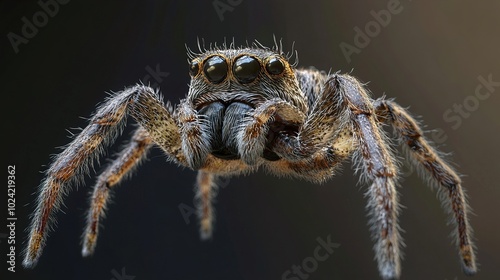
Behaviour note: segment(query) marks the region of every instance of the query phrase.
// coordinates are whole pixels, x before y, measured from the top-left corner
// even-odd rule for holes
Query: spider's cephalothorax
[[[263,154],[248,153],[240,153],[238,145],[244,141],[242,133],[238,128],[243,120],[253,111],[267,101],[272,100],[279,100],[288,102],[302,119],[307,111],[306,99],[298,84],[294,71],[285,56],[271,50],[255,48],[246,48],[242,49],[230,49],[207,51],[192,59],[190,66],[190,72],[192,79],[186,101],[182,102],[181,106],[186,105],[179,113],[194,110],[198,116],[202,116],[203,120],[200,124],[201,139],[202,145],[190,148],[192,141],[184,141],[183,145],[191,150],[185,154],[189,166],[196,169],[203,166],[206,154],[210,154],[221,159],[232,160],[242,158],[244,162],[253,166],[259,158],[266,160],[278,160],[279,158],[272,150],[272,144],[275,133],[297,133],[300,120],[292,119],[275,121],[272,128],[258,136],[266,137],[267,141],[258,144],[265,146]]]
[[[469,211],[458,174],[440,156],[424,137],[419,125],[406,110],[391,100],[371,98],[362,84],[350,75],[330,74],[313,69],[296,69],[279,48],[271,49],[257,46],[235,49],[232,44],[230,48],[203,50],[199,55],[189,51],[191,81],[188,94],[174,110],[170,104],[165,105],[159,93],[144,85],[133,86],[113,95],[100,106],[87,127],[54,159],[41,186],[37,207],[33,216],[24,266],[33,266],[39,258],[54,213],[60,206],[62,197],[72,183],[79,179],[106,144],[112,142],[120,130],[127,115],[131,115],[139,125],[130,142],[99,177],[94,188],[84,238],[82,254],[86,256],[94,252],[99,225],[113,187],[141,161],[152,146],[159,146],[171,161],[198,170],[197,183],[198,212],[202,239],[211,237],[213,216],[212,203],[217,178],[251,172],[261,167],[279,176],[292,176],[315,182],[322,182],[331,177],[342,162],[351,157],[364,182],[369,185],[367,190],[368,204],[375,253],[381,276],[386,279],[397,278],[400,274],[400,239],[397,218],[399,208],[396,190],[398,170],[388,136],[382,129],[383,123],[389,123],[395,128],[395,136],[406,150],[414,165],[420,169],[422,175],[434,182],[445,201],[444,205],[450,210],[455,226],[454,230],[464,273],[471,275],[476,272],[474,248],[467,216]]]

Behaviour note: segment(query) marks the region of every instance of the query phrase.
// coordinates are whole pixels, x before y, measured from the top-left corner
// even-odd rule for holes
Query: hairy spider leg
[[[331,86],[341,97],[348,109],[356,140],[358,141],[359,151],[354,154],[354,160],[358,169],[362,169],[362,179],[371,184],[366,194],[368,198],[368,207],[373,238],[375,242],[374,248],[380,274],[385,279],[399,278],[401,272],[400,259],[400,237],[397,219],[398,211],[398,200],[396,188],[398,171],[392,151],[388,145],[389,141],[377,120],[371,99],[361,83],[350,75],[336,75],[328,81]]]
[[[385,134],[377,122],[372,102],[363,86],[354,78],[348,75],[332,75],[326,82],[322,91],[318,95],[312,109],[297,136],[278,138],[274,151],[286,160],[286,165],[303,165],[295,173],[300,174],[311,167],[299,163],[306,163],[314,155],[318,156],[318,152],[322,152],[324,159],[329,159],[333,167],[353,154],[357,169],[361,171],[362,179],[371,185],[366,194],[368,198],[368,207],[373,238],[375,242],[374,248],[379,270],[383,278],[388,279],[400,277],[400,236],[397,224],[398,204],[396,188],[397,174],[397,168]],[[326,178],[331,178],[332,174],[324,174]]]
[[[215,215],[212,203],[215,198],[217,190],[217,176],[212,173],[203,170],[199,170],[197,175],[196,184],[196,194],[195,198],[197,211],[197,215],[199,220],[200,226],[200,236],[202,240],[211,239],[213,231],[213,226]]]
[[[96,183],[93,189],[93,193],[90,200],[90,208],[87,217],[87,222],[83,237],[82,256],[89,256],[93,254],[95,247],[98,234],[100,221],[104,217],[106,208],[111,195],[111,189],[116,185],[140,163],[146,156],[147,152],[153,144],[151,139],[145,129],[139,127],[135,132],[131,140],[119,154],[115,160],[108,166],[98,178]]]
[[[171,160],[184,164],[186,160],[181,149],[181,138],[175,121],[172,116],[171,110],[165,107],[158,93],[146,86],[138,85],[126,89],[112,96],[98,108],[96,114],[91,118],[88,126],[68,145],[64,151],[57,155],[49,168],[45,180],[41,183],[37,204],[30,227],[29,240],[23,263],[25,267],[31,267],[35,265],[41,253],[47,234],[53,223],[53,215],[60,207],[63,195],[69,191],[69,185],[79,179],[87,172],[94,159],[102,153],[105,145],[113,141],[120,132],[128,112],[146,130],[153,141],[164,150]]]
[[[468,275],[474,275],[477,271],[472,234],[468,219],[468,213],[470,209],[467,203],[465,195],[461,185],[461,180],[459,176],[450,165],[445,162],[439,154],[424,137],[423,133],[415,119],[403,108],[395,102],[388,100],[378,99],[375,103],[377,114],[392,124],[398,137],[404,145],[407,152],[413,160],[412,162],[417,169],[423,171],[419,173],[425,179],[431,178],[431,182],[443,187],[438,189],[445,208],[453,217],[454,231],[454,235],[458,249],[464,273]]]

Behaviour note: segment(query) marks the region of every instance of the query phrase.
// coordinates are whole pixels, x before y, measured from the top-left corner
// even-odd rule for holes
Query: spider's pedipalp
[[[99,224],[104,214],[110,195],[111,189],[123,179],[145,157],[147,152],[152,145],[152,141],[149,137],[147,132],[143,128],[139,127],[135,132],[130,143],[124,148],[118,156],[106,169],[99,177],[93,191],[90,202],[90,208],[87,217],[87,222],[83,237],[82,256],[89,256],[93,254],[98,236]]]
[[[307,114],[301,112],[291,104],[279,103],[275,115],[281,119],[295,124],[296,129],[282,129],[288,127],[282,125],[271,127],[275,135],[270,149],[284,160],[282,160],[266,164],[270,171],[278,175],[288,175],[319,183],[323,182],[332,177],[340,166],[342,162],[348,158],[357,147],[356,143],[353,139],[346,106],[344,106],[342,97],[326,82],[328,78],[324,72],[311,69],[303,69],[296,72],[297,81],[309,106]]]
[[[337,93],[335,89],[331,89],[329,83],[321,84],[327,81],[322,72],[311,70],[304,70],[296,72],[299,80],[299,84],[310,104],[311,104],[306,117],[303,121],[297,135],[282,135],[275,144],[274,151],[281,157],[290,161],[294,161],[302,159],[312,155],[321,149],[331,145],[338,140],[339,135],[343,132],[348,121],[346,118],[346,109],[341,98]]]
[[[259,105],[256,109],[249,113],[247,117],[242,120],[241,124],[238,128],[239,131],[237,137],[238,141],[238,150],[243,161],[249,165],[254,165],[262,158],[273,161],[280,158],[272,151],[274,138],[279,137],[278,134],[296,134],[298,127],[305,121],[305,115],[295,107],[286,101],[278,99],[271,99]]]
[[[210,135],[209,130],[206,129],[207,126],[203,126],[203,119],[200,118],[197,111],[195,110],[185,101],[185,100],[179,104],[178,114],[177,118],[181,125],[180,132],[184,137],[181,138],[181,148],[188,157],[186,157],[186,165],[194,169],[198,169],[205,161],[210,151]]]
[[[445,208],[453,217],[452,221],[455,227],[454,233],[464,273],[468,275],[474,275],[477,271],[471,228],[468,219],[468,213],[470,210],[466,200],[465,194],[461,185],[461,179],[451,166],[444,161],[437,152],[424,137],[422,131],[417,122],[406,110],[396,103],[390,100],[379,99],[374,104],[378,114],[381,118],[389,121],[393,126],[396,132],[397,136],[401,141],[413,161],[414,166],[424,172],[420,172],[424,179],[431,178],[431,183],[435,183],[439,186],[438,191],[442,192],[442,196]]]

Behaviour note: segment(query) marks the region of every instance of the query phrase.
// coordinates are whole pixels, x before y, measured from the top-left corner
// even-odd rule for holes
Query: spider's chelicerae
[[[70,185],[80,178],[107,144],[112,142],[121,130],[128,114],[139,124],[131,140],[119,155],[98,178],[93,193],[84,236],[82,255],[91,255],[95,247],[99,225],[112,188],[141,161],[152,146],[159,146],[171,161],[198,171],[197,182],[198,211],[202,238],[211,237],[213,216],[212,201],[217,178],[252,172],[261,167],[279,176],[291,176],[315,182],[322,182],[332,177],[343,161],[351,158],[367,186],[368,208],[376,258],[381,276],[385,279],[398,278],[400,274],[401,243],[397,218],[399,207],[397,191],[398,167],[388,137],[381,127],[387,122],[394,127],[395,135],[424,178],[429,178],[442,194],[445,206],[452,216],[456,242],[464,272],[469,275],[476,273],[476,266],[470,226],[467,218],[469,210],[459,176],[428,142],[418,124],[405,109],[391,100],[383,99],[372,99],[362,83],[350,75],[330,74],[313,69],[296,69],[279,47],[267,48],[257,43],[249,47],[235,48],[233,43],[227,48],[200,49],[200,54],[188,50],[191,80],[187,96],[174,108],[168,103],[164,104],[158,92],[147,86],[137,85],[112,95],[100,106],[87,127],[54,159],[40,188],[38,204],[33,216],[24,263],[28,267],[34,266],[39,258],[54,215]]]

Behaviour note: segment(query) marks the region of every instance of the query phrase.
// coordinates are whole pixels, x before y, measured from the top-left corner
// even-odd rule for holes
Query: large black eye
[[[238,81],[242,83],[249,83],[255,80],[259,74],[261,68],[259,63],[257,59],[253,57],[247,56],[240,56],[235,62],[233,66],[233,72]]]
[[[198,74],[199,70],[199,65],[198,61],[192,61],[190,65],[189,71],[191,76],[196,76]]]
[[[228,70],[228,66],[224,58],[223,58],[219,56],[213,56],[204,62],[204,72],[209,81],[213,82],[214,83],[218,83],[222,82],[225,78],[227,74]]]
[[[280,58],[276,57],[272,57],[267,61],[266,65],[266,69],[269,74],[274,75],[278,75],[282,73],[284,71],[285,67],[284,63],[283,62]]]

